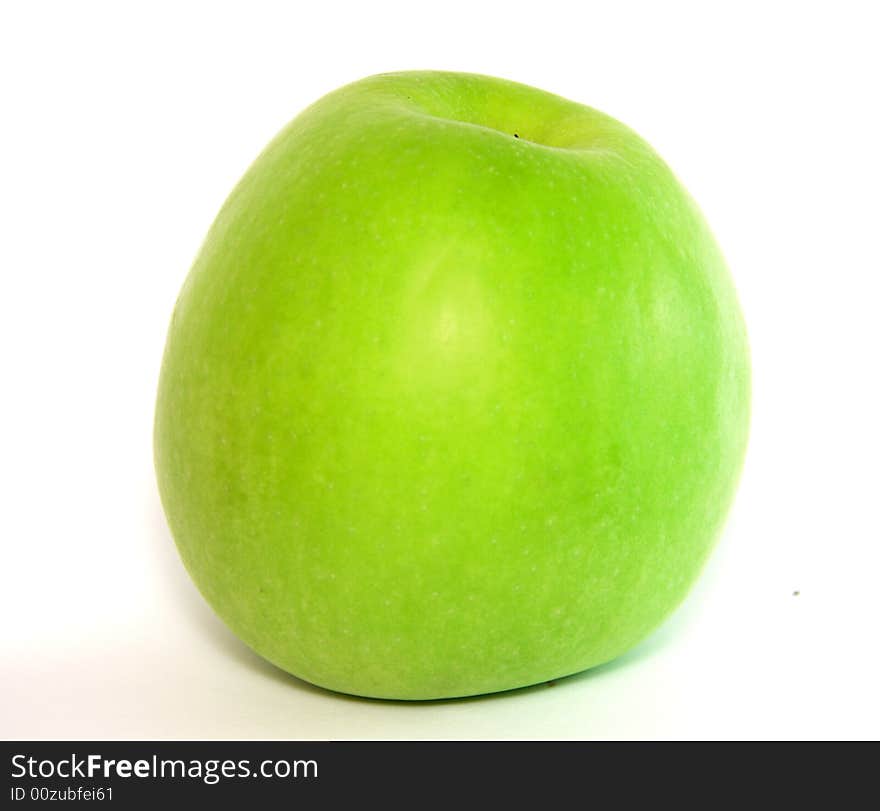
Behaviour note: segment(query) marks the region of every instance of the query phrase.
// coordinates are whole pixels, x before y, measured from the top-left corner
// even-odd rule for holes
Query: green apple
[[[744,323],[723,257],[695,204],[665,163],[638,135],[606,114],[528,86],[479,75],[408,71],[370,77],[329,94],[298,116],[265,148],[224,204],[189,274],[173,313],[160,377],[155,424],[155,458],[162,501],[183,562],[205,598],[234,632],[263,657],[302,679],[338,691],[373,697],[427,699],[501,691],[564,676],[610,661],[644,638],[683,600],[715,542],[734,494],[748,436],[749,364]]]

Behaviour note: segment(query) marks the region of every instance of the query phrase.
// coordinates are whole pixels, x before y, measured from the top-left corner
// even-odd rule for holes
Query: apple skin
[[[263,657],[304,680],[344,693],[399,699],[433,699],[507,690],[571,674],[612,660],[641,640],[682,602],[716,540],[733,497],[745,452],[749,416],[749,357],[743,319],[723,257],[692,199],[657,154],[630,129],[598,111],[521,84],[472,74],[409,72],[374,76],[339,89],[310,106],[268,145],[228,198],[206,238],[174,309],[161,371],[155,419],[155,462],[163,505],[182,560],[204,597],[234,632]]]

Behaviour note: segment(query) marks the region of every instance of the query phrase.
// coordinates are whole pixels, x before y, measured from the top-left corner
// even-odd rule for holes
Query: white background
[[[2,333],[2,436],[0,736],[8,738],[876,738],[880,732],[878,437],[880,183],[877,26],[870,3],[701,3],[329,2],[315,3],[5,3],[0,14],[0,329]],[[662,153],[701,204],[730,262],[750,328],[754,367],[753,435],[739,497],[715,556],[688,602],[657,634],[619,662],[555,684],[481,699],[414,704],[351,699],[310,687],[262,662],[232,636],[203,603],[179,562],[158,501],[151,456],[152,409],[161,353],[173,302],[199,244],[228,191],[270,137],[304,106],[340,85],[375,72],[412,68],[466,69],[523,81],[602,109],[634,127]]]

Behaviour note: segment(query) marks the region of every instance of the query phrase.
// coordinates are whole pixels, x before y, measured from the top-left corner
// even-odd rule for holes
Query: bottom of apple
[[[411,702],[440,701],[475,698],[519,691],[537,687],[542,685],[555,686],[559,681],[592,672],[622,658],[622,655],[609,657],[583,667],[561,671],[553,671],[544,675],[509,681],[486,679],[477,679],[472,687],[460,686],[448,689],[403,686],[382,688],[370,688],[344,684],[336,681],[310,678],[294,673],[275,663],[269,662],[288,676],[313,687],[333,693],[358,698],[375,700]]]

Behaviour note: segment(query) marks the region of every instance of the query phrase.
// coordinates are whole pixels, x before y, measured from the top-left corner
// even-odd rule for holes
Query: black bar
[[[722,796],[727,804],[737,797],[763,806],[773,796],[787,804],[808,789],[812,802],[821,797],[824,782],[836,804],[874,770],[869,750],[836,758],[836,772],[826,753],[800,744],[796,756],[775,754],[770,745],[761,749],[705,744],[486,741],[482,742],[205,742],[158,741],[154,742],[0,742],[3,782],[0,806],[11,808],[48,803],[60,808],[78,804],[125,809],[156,808],[163,802],[186,808],[185,803],[245,803],[248,808],[259,802],[303,803],[305,808],[329,807],[344,800],[350,802],[405,800],[410,808],[435,807],[438,802],[472,805],[474,788],[496,803],[508,799],[552,809],[606,803],[610,797],[630,808],[633,802],[703,801],[710,808]]]

